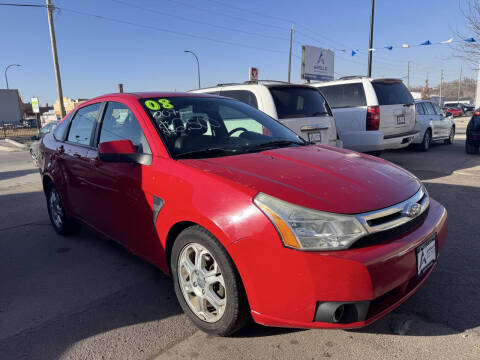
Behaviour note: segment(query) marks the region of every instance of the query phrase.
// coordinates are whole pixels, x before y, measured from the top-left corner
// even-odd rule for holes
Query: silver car
[[[420,151],[428,151],[432,142],[437,141],[444,141],[445,144],[452,144],[455,136],[455,124],[451,116],[446,117],[437,103],[429,100],[417,100],[416,102],[417,119],[416,124],[414,129],[419,131],[419,132],[413,141],[415,148]]]

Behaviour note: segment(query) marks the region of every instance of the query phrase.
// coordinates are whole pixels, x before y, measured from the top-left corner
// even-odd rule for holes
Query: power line
[[[170,12],[163,12],[156,9],[140,6],[127,2],[119,0],[110,0],[113,2],[127,6],[139,9],[150,13],[154,13],[167,16],[172,18],[176,18],[184,21],[192,23],[192,22],[209,26],[229,31],[241,33],[258,37],[262,37],[266,38],[279,40],[284,41],[288,41],[288,39],[277,36],[256,33],[224,26],[186,17],[179,15],[173,14]]]
[[[9,3],[0,3],[0,6],[6,6],[23,7],[31,7],[42,8],[46,8],[46,5],[34,4],[27,4]]]
[[[77,14],[84,16],[91,17],[112,22],[119,23],[141,28],[153,30],[161,32],[168,33],[179,36],[188,37],[206,40],[213,42],[253,49],[255,50],[286,54],[287,52],[283,50],[271,49],[233,42],[222,40],[200,35],[176,31],[143,24],[135,23],[130,21],[118,19],[101,15],[86,12],[62,7],[55,7],[58,9],[69,12]]]

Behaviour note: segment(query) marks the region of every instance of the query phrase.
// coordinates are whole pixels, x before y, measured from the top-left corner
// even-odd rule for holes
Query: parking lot
[[[480,359],[480,343],[480,236],[477,228],[480,211],[480,155],[467,155],[464,150],[465,128],[468,118],[457,118],[457,135],[453,145],[434,145],[426,154],[409,149],[384,153],[382,157],[408,169],[424,181],[430,194],[445,206],[449,214],[449,236],[434,274],[416,294],[392,313],[367,328],[355,330],[307,330],[272,328],[253,325],[232,338],[217,338],[200,332],[185,316],[177,303],[170,279],[150,265],[138,259],[113,242],[102,238],[86,229],[69,239],[57,236],[50,225],[38,171],[33,166],[28,152],[0,142],[0,201],[2,212],[0,218],[0,358],[5,359],[252,359],[289,359],[350,358],[373,359],[399,358],[406,359]]]

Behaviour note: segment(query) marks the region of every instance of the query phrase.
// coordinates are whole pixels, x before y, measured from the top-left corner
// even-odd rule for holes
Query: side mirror
[[[135,148],[133,144],[130,140],[118,140],[114,141],[104,142],[98,145],[98,149],[99,159],[104,162],[121,163],[132,163],[137,164],[150,165],[152,161],[152,156],[149,154],[143,154],[137,153]]]

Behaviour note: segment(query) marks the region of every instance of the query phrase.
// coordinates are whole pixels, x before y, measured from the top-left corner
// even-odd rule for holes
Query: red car
[[[39,162],[50,218],[56,233],[70,234],[82,223],[113,239],[172,276],[177,297],[183,309],[201,330],[226,337],[241,328],[251,319],[263,325],[308,328],[354,328],[369,324],[391,311],[416,292],[432,273],[447,236],[447,214],[445,208],[430,197],[420,180],[401,168],[381,159],[338,148],[312,145],[267,115],[239,101],[202,94],[158,93],[104,95],[84,103],[71,113],[42,141]]]
[[[463,116],[463,112],[460,108],[456,107],[444,107],[443,109],[445,116],[451,116],[456,117]]]

